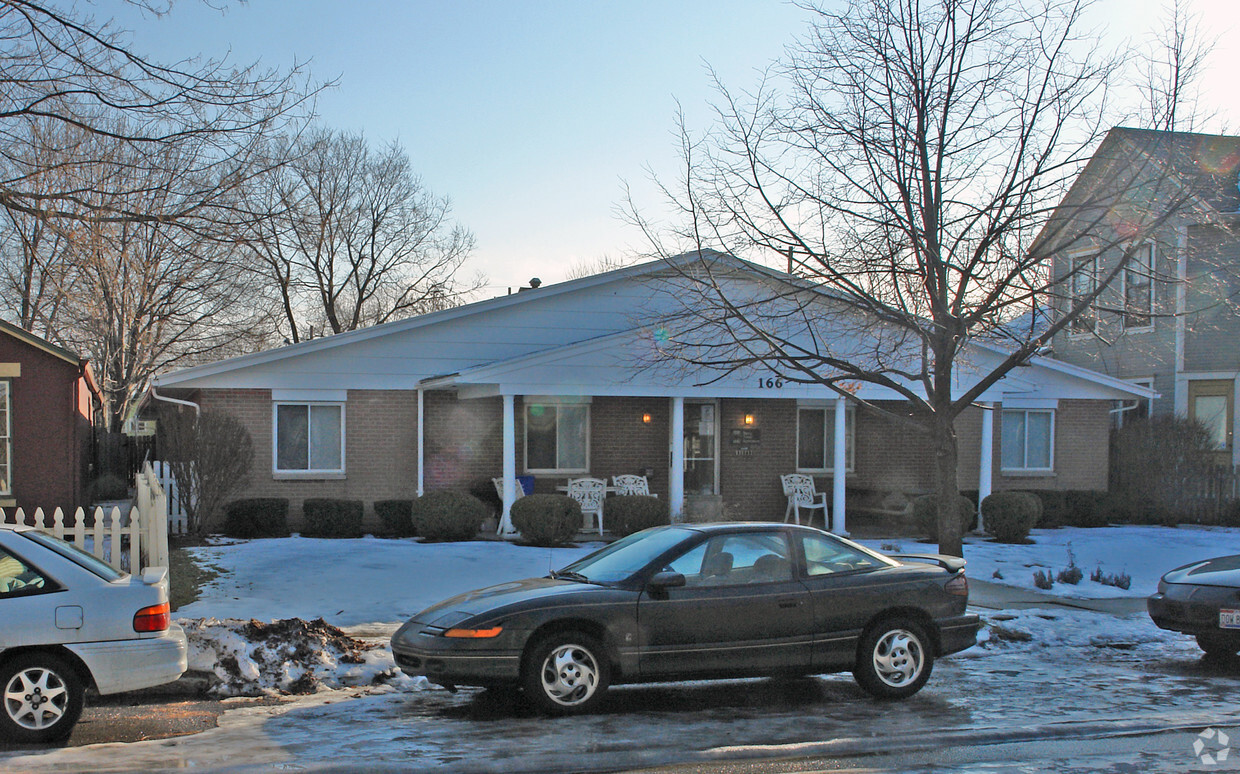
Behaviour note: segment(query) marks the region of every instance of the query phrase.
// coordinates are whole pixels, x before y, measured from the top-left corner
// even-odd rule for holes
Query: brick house
[[[83,504],[83,491],[91,457],[95,413],[101,401],[88,361],[31,333],[0,320],[0,508],[72,508]]]
[[[760,373],[704,378],[681,365],[651,363],[651,316],[672,307],[666,265],[656,261],[369,328],[160,375],[155,381],[156,393],[232,413],[249,427],[257,452],[248,495],[287,497],[295,518],[305,497],[340,497],[375,502],[497,478],[532,475],[538,492],[553,492],[570,477],[643,473],[677,514],[689,509],[735,518],[779,520],[786,509],[779,475],[798,471],[814,475],[820,490],[833,493],[832,527],[845,532],[845,490],[916,494],[933,488],[929,445],[886,417],[860,409],[820,385],[765,385]],[[1108,413],[1113,401],[1150,393],[1065,363],[1037,359],[984,393],[990,410],[973,409],[960,420],[961,487],[989,493],[992,488],[1106,489]],[[1002,351],[979,343],[968,352],[972,364],[983,370],[1003,357]],[[865,385],[856,395],[871,401],[894,400],[898,394]],[[743,281],[759,269],[726,256],[738,268],[731,281]]]
[[[1054,337],[1054,358],[1152,389],[1158,395],[1150,400],[1130,401],[1115,414],[1117,420],[1172,413],[1197,419],[1210,429],[1221,465],[1240,466],[1240,448],[1233,442],[1238,428],[1235,407],[1240,391],[1240,266],[1240,137],[1116,128],[1109,132],[1061,204],[1060,211],[1071,211],[1084,196],[1126,177],[1120,170],[1142,169],[1147,180],[1114,189],[1102,218],[1078,211],[1075,217],[1089,222],[1062,230],[1074,236],[1072,247],[1055,252],[1053,266],[1057,278],[1084,267],[1059,305],[1069,304],[1075,293],[1091,290],[1096,278],[1114,270],[1124,249],[1136,249],[1133,260],[1096,300],[1091,310]],[[1124,212],[1153,214],[1167,200],[1183,200],[1167,219],[1149,230],[1137,245],[1123,239],[1115,224],[1125,222]]]

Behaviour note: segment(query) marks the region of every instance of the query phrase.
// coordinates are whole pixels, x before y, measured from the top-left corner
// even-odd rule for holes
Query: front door
[[[685,400],[684,439],[685,460],[684,481],[684,491],[686,496],[718,494],[717,477],[718,438],[717,429],[717,404],[714,400],[700,401]]]
[[[1208,430],[1212,458],[1216,464],[1229,467],[1232,463],[1233,424],[1234,420],[1233,397],[1235,387],[1233,380],[1193,380],[1188,383],[1188,410],[1189,418],[1195,420]]]
[[[785,532],[767,531],[718,535],[703,542],[668,563],[667,569],[684,574],[687,585],[655,593],[644,592],[638,604],[638,620],[641,631],[640,670],[644,679],[723,675],[762,674],[809,669],[813,621],[809,592],[795,576],[794,563]]]

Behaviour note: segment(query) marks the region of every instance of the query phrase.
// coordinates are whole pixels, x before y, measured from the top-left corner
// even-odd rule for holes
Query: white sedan
[[[76,547],[31,528],[0,526],[0,703],[0,736],[21,743],[49,742],[67,736],[82,713],[85,689],[92,686],[101,694],[112,694],[175,681],[186,670],[186,638],[180,627],[171,623],[166,570],[149,571],[140,578],[121,573]]]

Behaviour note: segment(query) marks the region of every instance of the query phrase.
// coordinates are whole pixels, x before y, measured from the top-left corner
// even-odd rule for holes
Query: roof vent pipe
[[[540,287],[541,283],[540,279],[536,277],[529,280],[531,289],[535,289]]]

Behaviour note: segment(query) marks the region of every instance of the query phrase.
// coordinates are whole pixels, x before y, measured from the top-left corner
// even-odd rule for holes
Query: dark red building
[[[92,447],[93,419],[101,398],[87,360],[22,329],[0,320],[0,507],[45,508],[84,506],[82,499]]]

